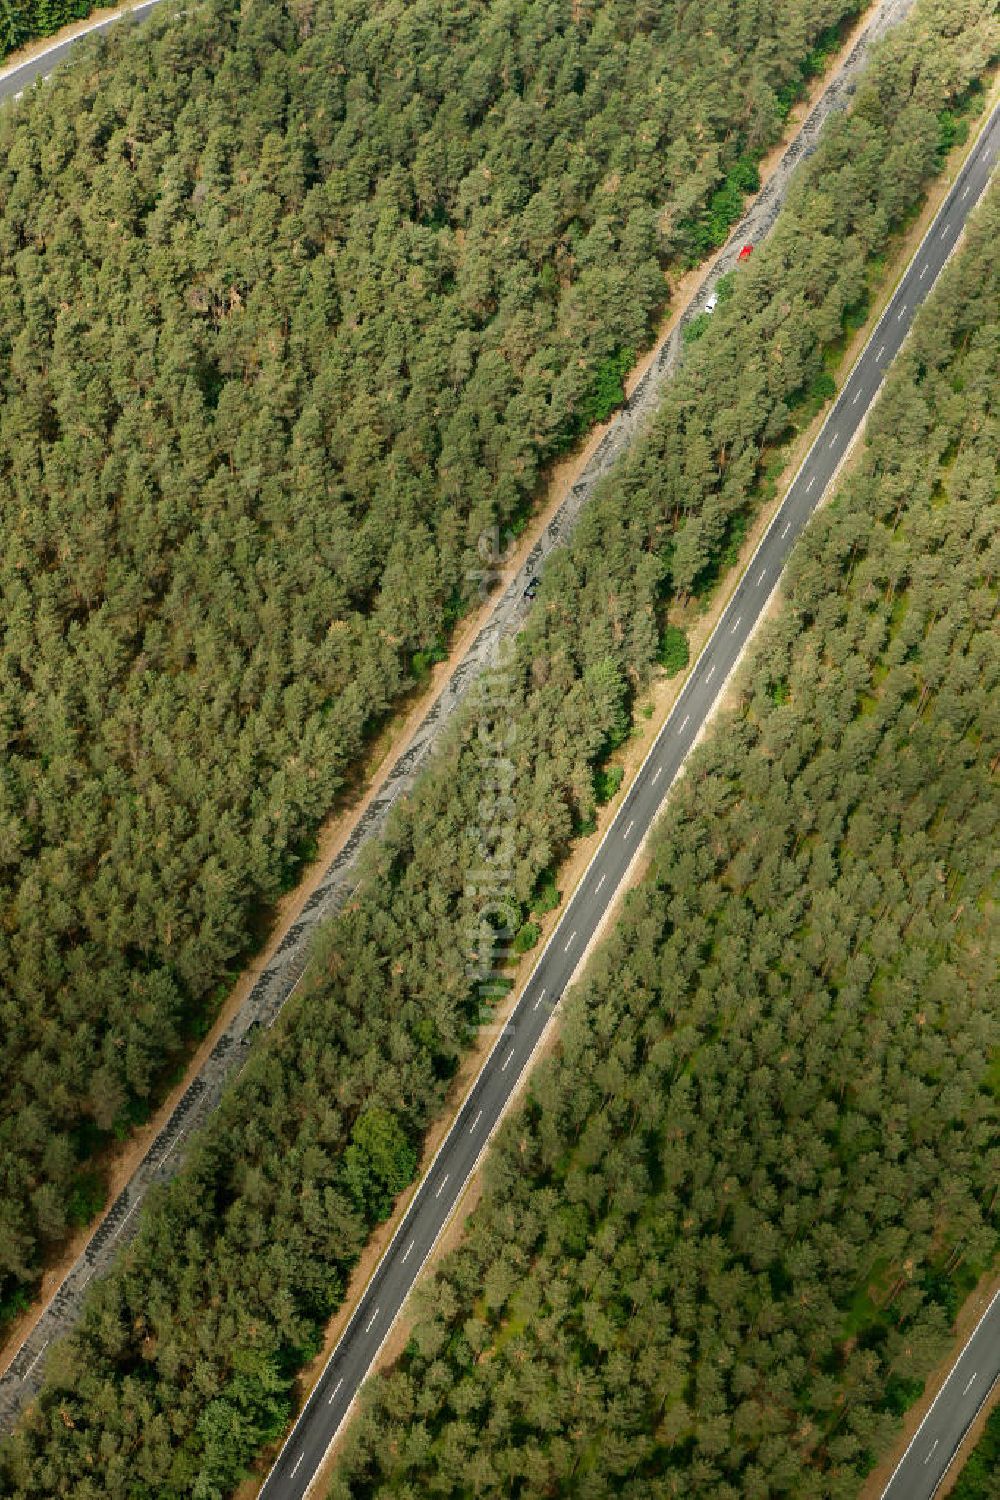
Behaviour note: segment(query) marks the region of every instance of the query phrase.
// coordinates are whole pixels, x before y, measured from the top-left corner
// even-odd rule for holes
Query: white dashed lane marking
[[[343,1377],[341,1377],[334,1388],[329,1397],[327,1404],[332,1405],[343,1383]]]

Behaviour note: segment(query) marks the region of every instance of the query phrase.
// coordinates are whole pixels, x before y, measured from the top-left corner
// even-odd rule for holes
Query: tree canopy
[[[855,0],[712,1],[665,9],[629,0],[477,0],[372,4],[370,0],[204,0],[81,43],[71,66],[0,114],[0,945],[0,1318],[36,1283],[44,1254],[101,1202],[89,1157],[144,1117],[191,1038],[200,1035],[374,731],[468,603],[482,533],[523,523],[543,465],[619,398],[627,351],[643,346],[668,295],[665,271],[699,253],[701,217],[729,171],[775,138],[790,96]]]
[[[677,517],[678,430],[728,432],[719,340],[757,346],[768,369],[791,347],[786,301],[797,308],[799,390],[821,365],[823,337],[841,338],[850,309],[831,317],[824,289],[839,282],[842,263],[869,254],[858,275],[876,277],[893,225],[911,211],[940,156],[939,112],[958,105],[990,45],[989,6],[971,6],[960,16],[943,0],[920,0],[916,18],[882,49],[849,117],[834,122],[801,173],[801,191],[701,338],[631,462],[611,476],[572,542],[553,560],[513,659],[458,721],[410,798],[396,807],[387,839],[369,851],[366,876],[350,906],[326,929],[312,968],[279,1023],[255,1044],[248,1064],[170,1186],[150,1196],[137,1237],[109,1276],[94,1284],[75,1335],[47,1355],[46,1385],[10,1441],[0,1446],[0,1484],[21,1500],[158,1500],[230,1489],[289,1409],[294,1372],[315,1350],[371,1226],[413,1167],[414,1153],[480,1017],[479,996],[467,972],[470,926],[482,916],[467,884],[481,857],[482,802],[498,794],[487,716],[509,744],[511,895],[525,924],[558,902],[558,865],[610,784],[602,778],[609,750],[628,729],[631,701],[656,667]],[[808,400],[774,422],[780,388],[763,387],[756,437],[741,458],[742,487],[726,487],[727,504],[746,514],[760,501],[781,435],[808,413]],[[820,912],[850,894],[823,889],[831,866],[804,807],[802,849],[768,856],[795,912],[794,885],[808,854]],[[980,399],[978,427],[966,438],[958,397],[939,414],[942,382],[934,379],[933,432],[971,449],[978,496],[983,447],[994,440]],[[849,207],[815,260],[796,249],[827,195]],[[913,140],[914,117],[929,120],[908,197],[898,196],[899,169],[878,171]],[[790,717],[769,727],[794,726],[785,773],[790,779],[821,737],[814,721]],[[806,656],[798,679],[768,681],[767,702],[806,705],[815,697]],[[931,471],[919,422],[901,450],[920,484]],[[891,920],[904,922],[914,895],[885,872]],[[709,445],[698,494],[710,498],[726,477]],[[810,574],[818,614],[838,582],[823,563]],[[810,947],[788,958],[792,980],[807,971]],[[739,736],[727,751],[735,788],[743,756]],[[962,949],[960,969],[974,978],[984,957]],[[971,568],[979,533],[955,543]],[[989,299],[989,273],[960,296]],[[974,934],[975,902],[970,901],[960,934]],[[563,1220],[583,1210],[549,1200]],[[866,713],[859,720],[868,737],[881,721]],[[742,929],[750,915],[741,907],[730,919]],[[840,716],[850,709],[840,692],[832,700]],[[708,871],[705,896],[723,882]],[[823,792],[828,763],[813,769]],[[701,864],[684,864],[697,887]],[[731,543],[722,527],[717,556]],[[929,875],[917,895],[938,885]]]

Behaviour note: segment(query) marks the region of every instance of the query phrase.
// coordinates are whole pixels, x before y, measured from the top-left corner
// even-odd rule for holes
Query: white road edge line
[[[183,1132],[178,1132],[174,1140],[168,1147],[159,1160],[158,1167],[162,1167],[179,1142],[182,1138]]]
[[[112,1239],[116,1238],[120,1234],[131,1215],[139,1205],[141,1199],[137,1198],[136,1200],[128,1210],[118,1226],[115,1230]]]

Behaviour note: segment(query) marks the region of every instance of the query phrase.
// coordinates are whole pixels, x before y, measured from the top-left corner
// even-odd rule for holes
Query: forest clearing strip
[[[338,810],[319,828],[319,857],[293,891],[275,904],[270,938],[231,987],[204,1038],[183,1060],[181,1079],[170,1088],[148,1122],[135,1128],[123,1145],[109,1143],[89,1158],[94,1170],[102,1178],[110,1214],[145,1160],[160,1150],[157,1166],[165,1163],[181,1141],[210,1111],[220,1092],[219,1074],[230,1076],[234,1063],[216,1050],[241,1041],[256,1024],[269,1025],[296,985],[286,988],[263,1021],[251,1008],[243,1024],[232,1026],[257,980],[270,972],[278,956],[293,978],[304,932],[303,907],[310,927],[313,913],[308,904],[331,864],[375,802],[378,826],[382,828],[403,783],[385,800],[381,791],[396,759],[412,750],[414,734],[427,714],[433,715],[457,663],[459,677],[470,669],[462,660],[465,650],[504,601],[495,597],[476,613],[459,621],[448,660],[432,672],[430,692],[414,694],[400,701],[401,712],[351,782]],[[570,459],[557,462],[548,473],[550,500],[541,506],[512,557],[498,568],[499,594],[526,571],[522,566],[541,536],[543,548],[564,538],[549,539],[550,522],[558,528],[567,492],[588,472],[588,464],[611,430],[599,427]],[[63,1241],[61,1251],[51,1251],[42,1264],[41,1292],[22,1316],[8,1324],[2,1347],[8,1361],[31,1331],[44,1306],[61,1293],[67,1274],[90,1243],[96,1226],[93,1222]],[[825,71],[808,85],[804,97],[789,115],[785,136],[813,120],[814,107],[861,45],[868,45],[870,25],[885,31],[910,5],[879,6],[875,18],[863,15]],[[644,378],[685,310],[689,293],[705,274],[703,267],[682,276],[674,288],[674,309],[653,343],[624,384],[630,395]],[[761,162],[762,199],[768,194],[772,175],[787,155],[781,142]],[[516,628],[522,617],[517,589],[506,623]],[[259,989],[253,994],[253,1008],[267,998]],[[93,1274],[96,1264],[87,1263],[83,1283]],[[345,893],[338,889],[336,905],[341,904]],[[180,1127],[175,1111],[184,1112]]]
[[[81,1291],[95,1272],[105,1269],[135,1228],[134,1210],[150,1183],[171,1177],[184,1155],[173,1148],[214,1110],[225,1084],[242,1065],[250,1028],[271,1025],[304,971],[310,939],[315,928],[341,905],[351,883],[348,878],[361,845],[383,827],[393,800],[410,786],[443,724],[464,696],[480,665],[491,659],[502,637],[515,632],[526,614],[522,599],[524,581],[538,571],[545,555],[565,540],[593,488],[630,443],[641,421],[657,404],[660,389],[674,367],[680,351],[682,329],[701,306],[712,282],[735,262],[739,246],[750,234],[759,242],[775,221],[793,165],[808,152],[830,110],[845,104],[870,42],[900,20],[909,8],[908,0],[884,0],[853,42],[771,175],[680,317],[675,314],[670,335],[654,347],[626,408],[597,439],[593,457],[528,554],[528,560],[496,601],[470,651],[441,691],[416,733],[343,838],[343,845],[287,929],[274,935],[271,954],[245,1002],[220,1029],[196,1073],[142,1137],[149,1144],[137,1169],[125,1182],[82,1254],[36,1313],[34,1325],[22,1341],[0,1383],[0,1413],[8,1418],[30,1394],[26,1368],[43,1337],[67,1331],[76,1317]]]

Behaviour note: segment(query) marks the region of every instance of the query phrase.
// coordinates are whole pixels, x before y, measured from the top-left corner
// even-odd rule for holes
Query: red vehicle
[[[741,249],[738,256],[738,261],[744,261],[750,257],[754,248],[752,243],[746,243]]]

